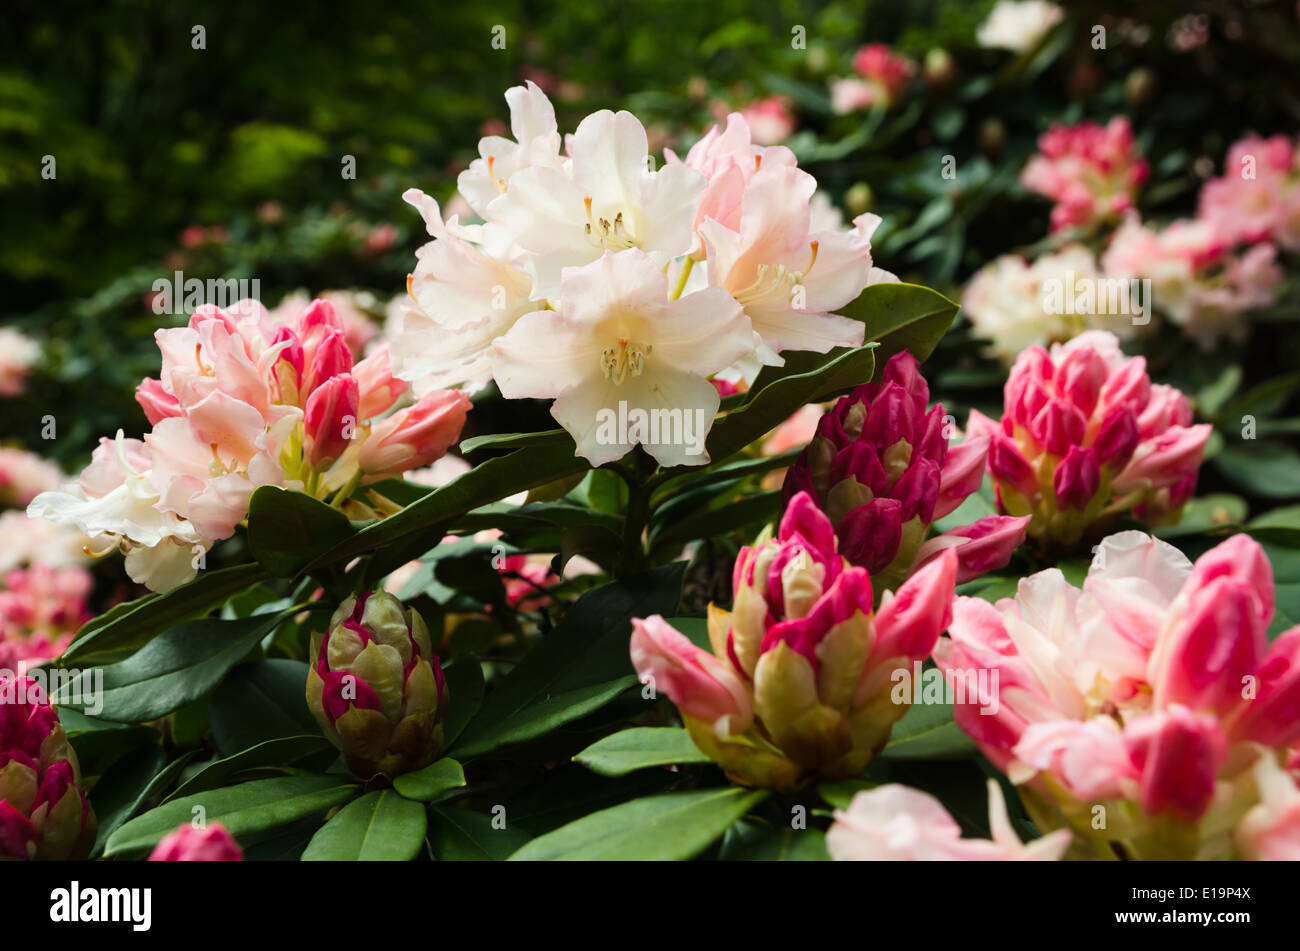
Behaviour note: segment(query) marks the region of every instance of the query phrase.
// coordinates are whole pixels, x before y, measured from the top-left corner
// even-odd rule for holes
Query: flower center
[[[585,227],[585,235],[588,242],[599,249],[616,251],[623,250],[636,246],[636,240],[621,210],[617,213],[612,221],[604,217],[593,219],[592,200],[589,196],[585,201],[587,220]]]
[[[628,376],[637,377],[643,372],[645,359],[652,351],[652,345],[631,342],[621,337],[616,346],[604,348],[601,355],[601,367],[604,377],[611,380],[616,385],[620,385]]]
[[[774,267],[768,264],[759,264],[754,282],[739,291],[734,292],[733,296],[744,305],[781,296],[793,302],[797,288],[814,266],[818,255],[818,241],[809,242],[811,255],[807,267],[801,271],[797,271],[780,264]]]

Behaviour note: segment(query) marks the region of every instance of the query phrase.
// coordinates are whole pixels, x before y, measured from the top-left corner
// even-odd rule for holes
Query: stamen
[[[600,359],[602,374],[616,385],[620,385],[628,376],[637,377],[643,372],[646,358],[652,351],[652,346],[631,342],[624,338],[620,338],[615,347],[608,347],[603,350]]]

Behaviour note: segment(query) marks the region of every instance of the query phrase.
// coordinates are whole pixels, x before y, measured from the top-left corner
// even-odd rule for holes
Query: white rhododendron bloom
[[[705,463],[703,444],[720,402],[712,380],[753,380],[763,365],[782,365],[784,350],[826,351],[863,344],[864,325],[837,313],[872,283],[898,280],[873,265],[869,240],[880,219],[863,214],[846,230],[789,149],[758,144],[746,119],[738,112],[705,134],[682,159],[668,150],[662,163],[651,154],[645,127],[629,112],[598,111],[582,120],[573,134],[560,138],[552,105],[532,83],[507,92],[514,138],[486,137],[447,207],[471,208],[483,223],[466,224],[416,188],[403,197],[421,212],[433,241],[421,249],[408,283],[408,301],[396,309],[391,332],[394,373],[418,394],[432,387],[457,386],[473,391],[494,380],[506,398],[554,398],[553,415],[576,439],[579,454],[596,464],[616,460],[639,443],[665,465]]]
[[[1060,21],[1064,14],[1061,7],[1046,0],[1000,0],[977,30],[977,41],[984,47],[1005,49],[1017,53],[1026,51],[1036,45],[1048,31]]]
[[[616,254],[608,252],[591,265],[566,271],[562,287],[563,309],[525,314],[497,344],[496,380],[505,397],[554,397],[553,415],[575,439],[579,453],[597,465],[619,459],[638,442],[664,466],[706,463],[702,439],[721,402],[718,391],[706,378],[746,354],[752,346],[751,326],[737,302],[718,288],[708,288],[670,301],[661,272],[649,256],[636,250]],[[620,417],[630,424],[617,426]]]

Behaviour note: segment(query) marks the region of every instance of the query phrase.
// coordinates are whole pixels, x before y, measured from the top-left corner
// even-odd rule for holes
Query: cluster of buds
[[[833,523],[843,557],[870,572],[877,589],[896,588],[902,580],[944,550],[956,549],[959,583],[1005,565],[1025,535],[1026,517],[989,516],[926,541],[932,521],[950,514],[981,485],[989,442],[987,435],[972,436],[953,448],[947,444],[952,423],[941,403],[926,411],[930,392],[914,357],[904,350],[888,360],[880,382],[861,385],[822,417],[813,440],[787,472],[783,494],[787,502],[802,491],[811,495]]]
[[[243,861],[243,853],[237,842],[221,822],[213,822],[203,827],[197,827],[186,822],[161,840],[150,855],[148,861]]]
[[[1133,208],[1135,194],[1148,175],[1148,165],[1136,149],[1132,129],[1126,117],[1115,117],[1105,127],[1088,120],[1073,126],[1055,126],[1039,138],[1039,153],[1028,162],[1021,174],[1021,185],[1054,200],[1050,223],[1053,230],[1116,218]]]
[[[958,702],[954,719],[1020,790],[1027,809],[1039,828],[1071,828],[1077,834],[1075,854],[1148,859],[1300,858],[1300,791],[1296,787],[1294,746],[1300,738],[1300,627],[1294,627],[1269,643],[1266,632],[1275,612],[1272,569],[1259,545],[1244,534],[1231,537],[1193,563],[1172,546],[1133,530],[1103,540],[1081,591],[1054,568],[1021,580],[1017,596],[993,604],[977,598],[957,598],[949,637],[934,649],[935,660],[950,677],[996,670],[997,702]]]
[[[0,859],[37,860],[86,859],[95,839],[98,824],[80,783],[77,761],[55,712],[37,681],[23,676],[0,679]]]
[[[441,751],[448,696],[439,661],[433,651],[427,627],[420,615],[383,590],[347,598],[336,610],[324,635],[313,634],[311,652],[314,661],[306,686],[307,703],[328,738],[341,750],[350,769],[359,777],[367,780],[379,775],[390,777],[422,768],[432,762]]]
[[[793,497],[774,540],[767,529],[752,547],[743,548],[734,567],[734,606],[731,612],[709,605],[708,629],[712,653],[698,647],[659,616],[633,620],[630,657],[643,683],[665,693],[677,706],[694,743],[740,784],[787,791],[814,777],[837,778],[858,775],[886,743],[894,723],[908,710],[908,698],[894,696],[895,672],[927,657],[950,618],[957,564],[955,555],[947,551],[894,592],[886,592],[874,614],[871,578],[864,569],[849,565],[838,551],[831,523],[806,493]]]
[[[1073,546],[1088,530],[1102,527],[1112,515],[1130,510],[1150,525],[1176,521],[1193,492],[1210,425],[1192,425],[1192,413],[1184,395],[1174,387],[1150,383],[1143,357],[1125,358],[1113,334],[1091,330],[1048,352],[1037,346],[1025,350],[1014,365],[1004,389],[1004,415],[999,425],[973,411],[967,432],[989,437],[988,467],[996,483],[999,504],[1006,513],[1032,516],[1027,531],[1032,538]]]

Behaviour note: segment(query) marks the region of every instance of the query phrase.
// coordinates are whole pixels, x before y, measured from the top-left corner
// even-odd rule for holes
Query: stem
[[[685,259],[683,266],[674,289],[671,295],[670,299],[675,300],[680,298],[689,277],[693,269],[695,259],[688,255]]]
[[[358,467],[353,474],[340,490],[336,493],[334,498],[331,502],[331,507],[337,508],[341,509],[344,503],[352,494],[358,486],[363,475],[362,470]]]

